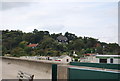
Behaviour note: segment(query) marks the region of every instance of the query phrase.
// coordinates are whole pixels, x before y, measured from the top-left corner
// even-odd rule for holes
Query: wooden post
[[[21,79],[28,79],[29,81],[33,81],[34,75],[29,74],[21,71],[20,72],[19,70],[17,78],[18,76],[19,80],[20,81],[24,81]]]

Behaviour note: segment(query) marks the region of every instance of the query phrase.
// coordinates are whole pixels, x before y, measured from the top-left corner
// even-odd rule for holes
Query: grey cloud
[[[27,6],[31,3],[29,2],[2,2],[0,8],[0,10],[6,10],[14,8]]]
[[[60,25],[50,25],[42,27],[42,29],[51,31],[52,32],[56,32],[54,31],[59,32],[61,31],[66,27],[63,25],[58,24]]]

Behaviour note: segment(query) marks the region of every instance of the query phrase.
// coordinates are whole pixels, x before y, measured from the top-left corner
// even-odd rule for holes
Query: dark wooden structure
[[[29,74],[21,71],[19,71],[17,76],[19,80],[20,81],[28,80],[29,81],[33,81],[34,75]]]

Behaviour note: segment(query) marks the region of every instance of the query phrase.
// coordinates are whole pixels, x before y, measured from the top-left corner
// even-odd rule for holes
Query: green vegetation
[[[120,47],[119,45],[115,43],[111,43],[107,44],[108,43],[97,41],[99,40],[91,37],[78,37],[74,34],[67,32],[62,36],[66,36],[68,40],[67,41],[66,43],[61,43],[57,41],[57,37],[61,35],[62,35],[62,33],[56,34],[55,33],[51,34],[47,31],[39,31],[36,29],[35,28],[33,32],[26,33],[18,30],[10,30],[12,31],[6,30],[2,30],[2,53],[3,55],[8,54],[10,54],[10,56],[15,56],[15,57],[31,55],[30,56],[38,55],[51,56],[59,56],[65,54],[71,55],[72,56],[74,50],[79,56],[80,56],[84,55],[82,54],[91,53],[108,54],[120,54]],[[30,44],[38,44],[38,46],[34,48],[28,47],[26,46]]]

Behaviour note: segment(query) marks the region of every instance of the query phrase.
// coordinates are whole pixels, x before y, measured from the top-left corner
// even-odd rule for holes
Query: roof
[[[31,44],[27,45],[27,47],[35,47],[39,45],[37,44]]]
[[[62,58],[61,59],[67,56],[70,57],[67,55],[62,55],[58,58]]]
[[[57,40],[61,40],[66,41],[69,39],[65,36],[60,35],[60,36],[57,37]]]
[[[98,57],[120,57],[120,55],[95,55]]]
[[[79,56],[77,54],[73,54],[73,56]]]
[[[94,54],[83,54],[87,56],[94,55],[96,54]]]

